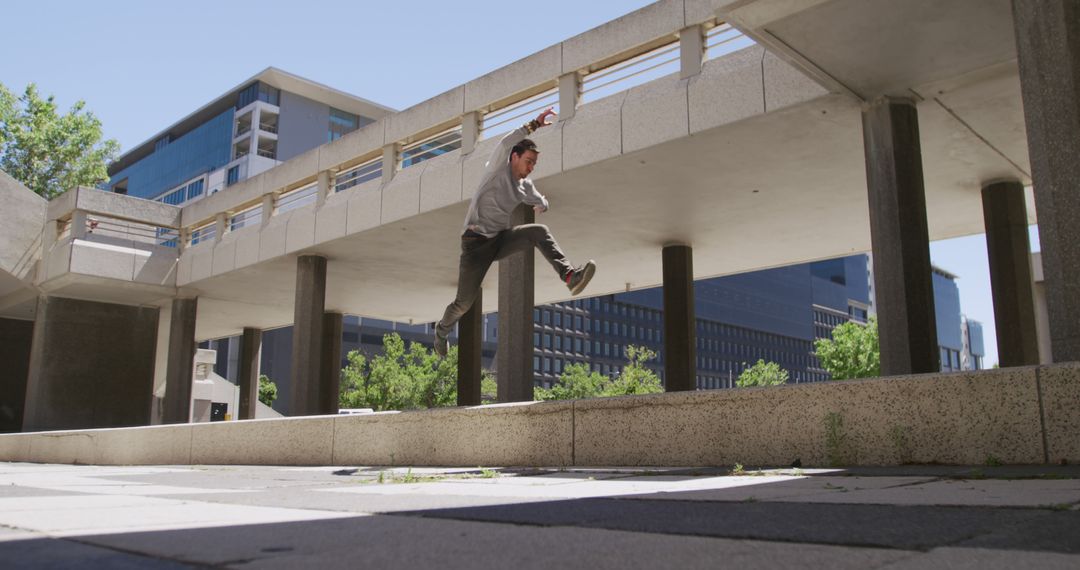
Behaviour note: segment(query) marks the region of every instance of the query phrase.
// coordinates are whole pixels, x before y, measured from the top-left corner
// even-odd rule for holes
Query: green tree
[[[368,360],[360,351],[350,351],[347,356],[348,363],[341,373],[339,401],[342,408],[371,408],[377,411],[416,409],[455,405],[457,398],[457,347],[452,347],[446,358],[441,358],[421,344],[411,342],[407,350],[404,342],[398,334],[390,333],[383,337],[383,354],[375,356]]]
[[[850,321],[834,328],[831,339],[818,339],[815,343],[815,353],[823,368],[828,371],[834,380],[875,377],[880,376],[880,352],[878,330],[876,319],[871,317],[866,325]]]
[[[587,364],[576,363],[565,367],[559,379],[551,388],[534,387],[534,400],[542,401],[553,400],[579,399],[596,397],[602,394],[609,380],[606,376],[594,371],[590,371]]]
[[[271,406],[273,402],[278,397],[276,382],[271,381],[269,377],[265,375],[260,375],[258,382],[258,400],[266,406]]]
[[[736,381],[736,385],[741,388],[759,386],[772,386],[785,384],[789,377],[789,373],[780,367],[778,363],[772,362],[766,363],[763,359],[759,359],[754,365],[743,370]]]
[[[655,358],[657,353],[643,346],[627,345],[625,351],[628,363],[622,370],[619,375],[608,384],[601,395],[606,396],[658,393],[663,391],[659,377],[651,370],[644,366],[646,362]]]
[[[482,369],[481,388],[481,404],[492,404],[497,402],[497,394],[498,388],[496,379],[490,370]]]
[[[646,362],[656,357],[656,353],[646,347],[630,345],[625,348],[628,363],[617,377],[611,378],[590,370],[586,364],[574,364],[566,367],[556,384],[548,389],[538,387],[534,389],[534,400],[559,400],[635,394],[657,393],[663,390],[658,376],[645,366]]]
[[[46,198],[50,198],[78,185],[93,186],[108,179],[107,164],[119,153],[119,143],[111,139],[103,141],[101,123],[92,112],[85,110],[85,102],[77,101],[66,115],[59,115],[52,95],[42,100],[34,83],[27,86],[23,96],[18,99],[0,83],[0,168],[38,194]]]

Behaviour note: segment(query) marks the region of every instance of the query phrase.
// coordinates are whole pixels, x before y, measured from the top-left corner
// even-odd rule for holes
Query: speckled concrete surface
[[[442,468],[355,466],[173,466],[141,467],[0,463],[0,557],[9,567],[149,568],[356,567],[474,568],[478,567],[715,568],[719,562],[749,568],[984,568],[1009,567],[1074,568],[1080,566],[1080,471],[1074,467],[964,467],[910,466],[892,469],[839,470],[835,469],[732,470],[717,468]]]

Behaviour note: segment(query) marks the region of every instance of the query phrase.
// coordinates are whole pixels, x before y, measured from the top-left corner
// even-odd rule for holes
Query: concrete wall
[[[0,243],[5,244],[0,249],[0,270],[9,274],[16,279],[22,280],[27,277],[35,262],[40,256],[42,229],[45,219],[48,202],[2,171],[0,171],[0,204],[4,204],[0,211]],[[2,285],[0,280],[0,295],[7,293]]]
[[[991,460],[1013,465],[1080,461],[1080,421],[1074,407],[1080,396],[1080,364],[1074,364],[795,385],[767,388],[702,391],[558,402],[506,404],[352,416],[324,416],[122,429],[0,435],[0,461],[117,464],[190,464],[527,466],[686,465],[788,466],[797,458],[805,467],[921,463],[981,465]]]
[[[277,159],[281,161],[286,161],[311,149],[327,143],[329,120],[329,106],[287,91],[281,91],[280,110],[278,129],[279,133]]]
[[[39,300],[33,337],[24,424],[26,431],[149,425],[159,309],[42,296]]]
[[[34,322],[28,321],[0,318],[0,432],[19,432],[22,427]]]

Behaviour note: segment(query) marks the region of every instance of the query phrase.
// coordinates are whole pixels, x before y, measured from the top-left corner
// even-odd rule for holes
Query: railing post
[[[572,72],[559,77],[558,83],[559,95],[559,120],[564,121],[573,117],[580,99],[581,91],[581,79],[577,72]]]
[[[698,24],[682,29],[679,34],[680,42],[680,58],[681,64],[680,79],[687,79],[701,73],[703,61],[705,53],[704,30],[702,25]]]
[[[186,250],[190,245],[191,235],[191,231],[190,227],[181,227],[178,231],[178,252],[182,252]]]
[[[382,175],[383,183],[389,183],[394,177],[399,148],[396,142],[383,146],[382,171]]]
[[[85,239],[87,232],[87,212],[80,210],[76,210],[72,213],[71,222],[71,235],[73,239]]]
[[[263,195],[262,200],[262,204],[261,225],[266,226],[273,216],[275,209],[275,193],[268,193]]]
[[[331,192],[330,187],[330,174],[329,170],[323,170],[318,173],[316,208],[322,207]]]
[[[466,113],[462,116],[462,140],[461,155],[470,154],[474,149],[479,139],[480,127],[480,112],[473,111]]]
[[[220,242],[222,239],[226,230],[227,218],[226,213],[218,213],[215,217],[215,234],[214,239],[215,243]]]

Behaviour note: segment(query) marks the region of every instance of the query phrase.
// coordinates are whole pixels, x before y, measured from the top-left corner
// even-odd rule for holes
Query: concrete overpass
[[[1075,81],[1077,65],[1075,1],[1033,2],[1004,0],[663,0],[428,99],[183,209],[77,188],[45,205],[5,180],[3,218],[4,271],[0,280],[0,316],[36,320],[24,426],[30,429],[126,425],[132,421],[85,419],[77,426],[59,418],[80,399],[61,402],[47,396],[73,374],[93,385],[93,375],[55,358],[76,347],[48,338],[49,324],[66,323],[84,337],[127,328],[157,345],[137,349],[106,337],[95,347],[134,364],[125,385],[150,390],[145,370],[154,369],[155,385],[168,381],[167,421],[186,421],[183,389],[196,341],[296,323],[293,377],[303,384],[297,409],[319,413],[336,363],[320,340],[340,312],[414,323],[434,321],[454,295],[460,223],[497,131],[492,123],[519,124],[548,102],[558,104],[561,122],[534,135],[542,154],[534,177],[553,205],[538,221],[548,224],[573,259],[595,258],[600,268],[587,295],[664,285],[672,292],[688,281],[868,251],[874,252],[885,373],[898,374],[936,370],[927,242],[988,231],[987,220],[1004,219],[1000,255],[991,250],[998,319],[1019,331],[1016,342],[1002,342],[1003,364],[1023,364],[1035,337],[1025,255],[1026,238],[1010,230],[1036,221],[1034,203],[1022,188],[1033,183],[1040,210],[1048,298],[1060,316],[1050,323],[1055,361],[1080,360],[1080,304],[1073,264],[1080,238],[1067,222],[1076,211],[1075,151],[1078,112]],[[517,400],[531,394],[531,306],[568,299],[568,291],[530,253],[490,274],[484,284],[484,311],[500,310],[500,399]],[[685,388],[693,378],[693,320],[669,318],[665,325],[669,389]],[[597,99],[591,88],[667,61],[673,72]],[[86,305],[53,299],[81,300],[133,308],[121,316],[104,309],[96,322],[71,323]],[[401,161],[460,135],[461,147],[420,162]],[[478,375],[478,363],[464,357],[463,380]],[[1058,34],[1030,45],[1041,25]],[[242,382],[253,379],[250,350]],[[673,295],[672,303],[692,305],[692,297]]]

